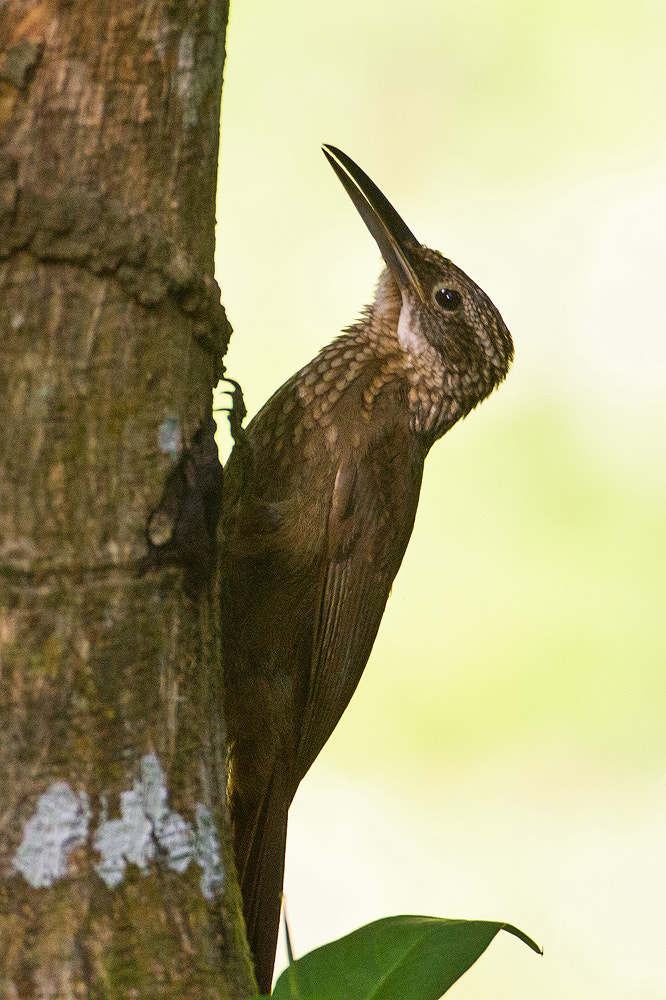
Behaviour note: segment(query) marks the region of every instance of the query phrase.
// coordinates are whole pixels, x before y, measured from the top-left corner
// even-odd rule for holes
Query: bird
[[[242,896],[245,924],[260,992],[270,993],[281,910],[288,810],[299,785],[337,725],[358,684],[369,657],[391,589],[413,529],[426,457],[433,444],[503,382],[513,358],[513,340],[497,308],[479,286],[445,256],[421,244],[371,178],[344,151],[325,143],[324,154],[378,246],[385,265],[372,300],[358,318],[272,395],[240,435],[225,467],[221,522],[220,607],[225,719],[229,752],[228,796],[235,861]]]

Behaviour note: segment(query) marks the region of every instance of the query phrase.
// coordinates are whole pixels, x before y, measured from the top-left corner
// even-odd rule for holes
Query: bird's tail
[[[242,895],[247,938],[254,958],[255,972],[260,993],[269,995],[271,988],[280,917],[285,858],[288,800],[281,782],[274,777],[258,808],[255,802],[248,809],[232,792],[230,802],[235,858]]]

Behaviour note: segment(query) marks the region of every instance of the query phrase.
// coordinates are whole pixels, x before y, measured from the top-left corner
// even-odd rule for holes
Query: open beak
[[[424,294],[414,266],[420,244],[391,204],[365,172],[348,156],[336,147],[326,144],[322,147],[324,153],[376,242],[402,293],[410,291],[424,302]]]

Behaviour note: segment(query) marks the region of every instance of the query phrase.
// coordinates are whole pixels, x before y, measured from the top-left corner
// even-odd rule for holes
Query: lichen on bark
[[[213,274],[214,220],[219,114],[227,9],[226,0],[128,5],[120,0],[19,0],[0,9],[0,329],[3,334],[0,491],[0,994],[19,997],[245,997],[253,984],[231,859],[225,800],[226,762],[214,579],[192,600],[183,593],[178,569],[165,564],[144,572],[147,519],[179,454],[209,415],[229,332]],[[158,760],[169,802],[163,813],[148,810],[150,844],[141,865],[127,863],[117,884],[107,885],[96,869],[102,857],[93,835],[105,819],[122,817],[121,796],[142,781],[142,760]],[[208,871],[207,894],[201,889],[204,864],[173,865],[167,835],[188,825],[197,844],[197,816],[218,833],[224,888]],[[171,421],[179,433],[164,447],[164,421]],[[39,837],[53,836],[52,853],[40,856]],[[42,877],[26,878],[39,859],[45,866]]]

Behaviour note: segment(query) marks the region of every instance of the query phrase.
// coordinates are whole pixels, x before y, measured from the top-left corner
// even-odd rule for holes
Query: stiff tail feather
[[[287,825],[288,800],[282,784],[274,777],[259,806],[252,802],[250,809],[232,793],[230,801],[235,858],[242,895],[247,937],[253,956],[257,981],[261,994],[270,995],[279,927],[284,871]]]

